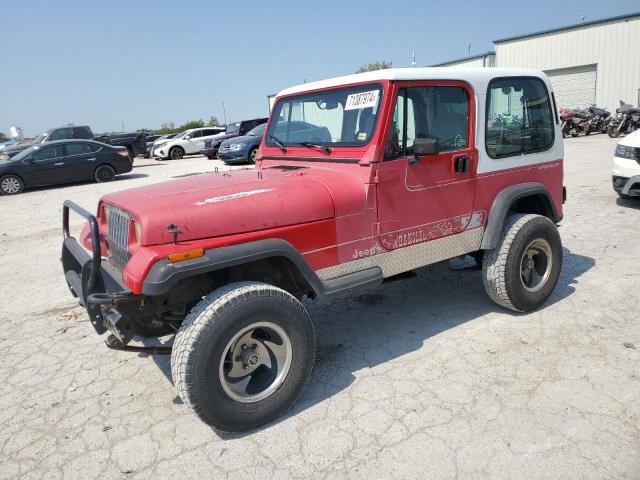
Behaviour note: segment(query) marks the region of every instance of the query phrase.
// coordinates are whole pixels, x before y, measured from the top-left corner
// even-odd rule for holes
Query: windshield
[[[176,139],[182,138],[184,136],[190,133],[190,131],[188,130],[186,131],[184,131],[174,136],[173,138]]]
[[[233,133],[239,130],[240,123],[238,122],[236,123],[228,124],[226,127],[226,133]]]
[[[262,124],[258,126],[257,126],[250,130],[247,134],[249,136],[262,136],[265,128],[267,124]]]
[[[287,146],[304,144],[305,142],[327,146],[361,146],[367,144],[374,133],[381,102],[382,88],[379,84],[368,84],[313,93],[307,93],[281,99],[276,105],[272,114],[266,141],[267,145],[276,146],[278,141]]]
[[[19,161],[25,158],[35,151],[39,149],[41,147],[37,145],[32,145],[34,146],[29,147],[24,150],[23,150],[14,156],[9,160],[13,161]]]
[[[34,144],[35,144],[43,142],[46,137],[46,134],[40,134],[31,142]]]

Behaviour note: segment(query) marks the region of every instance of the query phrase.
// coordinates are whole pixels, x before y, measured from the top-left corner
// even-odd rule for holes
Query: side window
[[[66,155],[70,156],[73,155],[80,155],[94,152],[91,145],[87,143],[73,142],[75,143],[69,143],[65,144],[66,151]]]
[[[439,152],[448,152],[467,148],[469,144],[469,100],[466,92],[462,87],[436,86],[434,87],[413,87],[401,89],[398,96],[385,151],[385,159],[391,159],[412,154],[415,138],[436,138]]]
[[[101,150],[102,148],[103,147],[99,144],[97,143],[88,143],[85,145],[87,145],[90,152],[97,152]]]
[[[89,139],[91,138],[91,134],[88,128],[86,127],[74,127],[73,130],[73,138],[78,139]]]
[[[61,128],[53,131],[50,136],[49,135],[48,141],[60,140],[73,138],[72,128]]]
[[[496,158],[548,150],[553,144],[554,138],[553,115],[549,96],[545,84],[538,78],[515,77],[496,79],[490,82],[487,97],[487,111],[485,140],[487,152],[491,158]]]
[[[40,149],[32,155],[32,159],[37,162],[45,161],[61,157],[62,155],[62,150],[61,145],[56,145],[50,146]]]
[[[194,138],[198,138],[202,136],[203,132],[202,130],[198,130],[191,132],[191,134],[190,135],[192,139]]]

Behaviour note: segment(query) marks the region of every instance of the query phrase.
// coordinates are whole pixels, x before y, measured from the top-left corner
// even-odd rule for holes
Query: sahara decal
[[[486,212],[482,211],[471,213],[422,225],[403,230],[381,235],[381,244],[387,251],[437,239],[443,237],[459,233],[463,231],[481,227],[484,225],[486,218]]]

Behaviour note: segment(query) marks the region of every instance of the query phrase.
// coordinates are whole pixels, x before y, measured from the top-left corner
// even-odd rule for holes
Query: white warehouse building
[[[619,106],[619,100],[640,106],[640,13],[587,22],[540,32],[494,40],[494,51],[447,62],[433,66],[470,67],[522,67],[542,70],[549,76],[553,84],[558,108],[567,107],[584,107],[595,104],[613,111]]]

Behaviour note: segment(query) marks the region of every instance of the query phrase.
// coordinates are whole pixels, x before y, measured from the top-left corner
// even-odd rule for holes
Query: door
[[[69,181],[73,181],[90,180],[94,179],[94,174],[97,163],[97,156],[93,146],[94,145],[87,142],[72,142],[64,144],[64,154],[65,168],[68,175]]]
[[[459,234],[483,224],[484,218],[481,213],[473,214],[478,153],[474,145],[475,103],[472,89],[462,82],[400,82],[394,87],[395,103],[393,115],[388,122],[384,161],[378,165],[377,174],[378,235],[381,245],[388,250],[395,250],[448,237],[450,245],[420,255],[412,268],[448,258],[470,251],[474,242],[462,242]],[[414,143],[435,142],[437,153],[428,155],[414,155]]]
[[[585,108],[595,103],[596,91],[597,65],[590,65],[561,69],[548,71],[544,72],[549,76],[552,84],[558,108]]]
[[[190,138],[185,142],[185,149],[186,153],[192,154],[196,153],[200,153],[204,147],[203,130],[196,130],[189,134]]]
[[[66,168],[62,145],[60,144],[47,146],[39,149],[31,155],[30,162],[32,167],[31,180],[33,185],[45,185],[61,183],[68,181]]]

